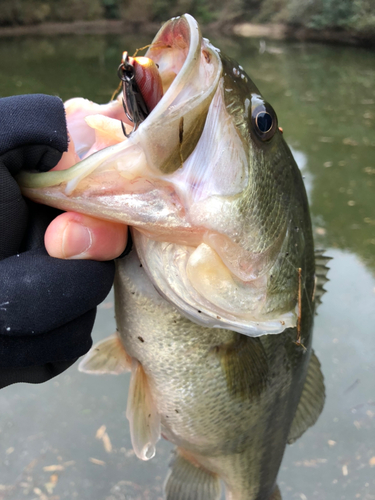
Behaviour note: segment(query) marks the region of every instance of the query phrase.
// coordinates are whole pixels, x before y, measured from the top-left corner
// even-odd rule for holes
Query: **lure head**
[[[103,107],[82,100],[67,103],[76,110],[67,114],[70,132],[83,160],[66,171],[24,175],[19,179],[25,194],[35,200],[67,210],[75,210],[101,218],[126,223],[133,227],[135,245],[146,270],[157,289],[189,318],[203,325],[228,328],[250,335],[281,332],[287,327],[296,325],[298,313],[299,268],[302,268],[302,284],[311,294],[312,282],[306,270],[310,265],[312,249],[311,230],[306,197],[300,173],[278,127],[275,113],[240,66],[224,56],[201,35],[198,24],[190,15],[170,20],[162,27],[145,55],[158,70],[163,94],[155,106],[128,139],[121,134],[121,120],[132,130],[119,100]],[[70,117],[75,115],[74,127],[70,127]],[[82,136],[85,146],[79,146]],[[139,60],[132,61],[133,69]],[[87,139],[86,129],[92,137]]]
[[[140,123],[145,120],[150,113],[161,99],[163,94],[162,82],[156,65],[149,57],[129,57],[128,52],[123,52],[122,61],[118,69],[118,75],[122,82],[123,92],[123,100],[124,110],[127,117],[134,125],[133,131],[135,131]],[[123,130],[126,137],[127,137],[126,130]]]

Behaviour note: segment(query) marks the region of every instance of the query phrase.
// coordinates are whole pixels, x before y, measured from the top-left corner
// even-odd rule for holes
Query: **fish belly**
[[[273,491],[279,466],[283,455],[290,426],[298,400],[294,395],[299,390],[297,385],[292,392],[293,373],[286,359],[285,345],[289,342],[284,335],[270,336],[264,347],[259,339],[253,339],[225,329],[210,329],[195,324],[184,317],[157,292],[144,271],[134,250],[129,256],[118,261],[115,283],[116,305],[116,319],[121,340],[126,352],[142,366],[147,378],[152,400],[161,419],[161,430],[163,437],[175,444],[186,460],[203,468],[223,480],[228,491],[228,498],[235,500],[268,499]],[[227,346],[235,345],[239,337],[242,342],[254,343],[257,349],[261,348],[266,366],[261,367],[257,359],[246,360],[247,346],[238,353],[234,349],[225,350]],[[236,365],[242,367],[237,376],[247,376],[249,387],[244,390],[236,390],[236,381],[231,381],[228,373],[233,363],[236,376]],[[265,381],[259,379],[257,371],[264,370]]]

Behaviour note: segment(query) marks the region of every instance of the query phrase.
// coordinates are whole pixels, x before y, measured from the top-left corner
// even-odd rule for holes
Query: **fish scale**
[[[266,354],[267,371],[265,375],[266,382],[261,393],[238,397],[229,391],[227,376],[215,348],[233,343],[239,335],[234,332],[218,329],[204,329],[186,319],[155,291],[134,251],[129,257],[118,262],[115,288],[116,294],[116,318],[122,343],[129,355],[139,360],[147,374],[157,410],[161,417],[162,435],[183,450],[205,469],[216,473],[224,482],[231,493],[228,498],[253,500],[267,499],[273,488],[303,384],[303,371],[310,356],[301,348],[295,345],[296,329],[286,330],[283,335],[262,337],[261,342]],[[250,343],[259,339],[243,338]],[[312,324],[312,315],[304,321]],[[304,332],[309,325],[304,324]],[[258,483],[261,474],[262,484]],[[145,341],[140,343],[139,336]]]

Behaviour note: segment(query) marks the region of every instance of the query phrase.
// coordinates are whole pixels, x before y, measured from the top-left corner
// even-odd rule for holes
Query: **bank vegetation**
[[[292,30],[303,29],[317,33],[331,31],[339,33],[353,33],[363,38],[375,40],[375,0],[203,0],[5,0],[1,0],[0,19],[0,26],[26,26],[49,22],[69,23],[75,21],[93,21],[109,19],[123,20],[128,28],[132,30],[138,29],[143,25],[159,23],[187,11],[197,18],[199,22],[227,32],[240,23],[273,24],[282,24]]]

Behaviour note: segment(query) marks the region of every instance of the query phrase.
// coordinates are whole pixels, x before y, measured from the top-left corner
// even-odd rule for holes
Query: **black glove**
[[[46,171],[54,167],[67,149],[67,131],[63,103],[59,98],[45,95],[26,95],[0,99],[0,260],[0,334],[0,388],[16,382],[41,383],[64,371],[80,356],[86,353],[92,344],[91,333],[96,313],[96,306],[105,299],[110,290],[114,276],[114,262],[99,262],[84,260],[62,260],[49,257],[44,246],[44,232],[51,221],[60,211],[27,201],[23,198],[13,177],[23,169],[35,171]]]

